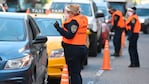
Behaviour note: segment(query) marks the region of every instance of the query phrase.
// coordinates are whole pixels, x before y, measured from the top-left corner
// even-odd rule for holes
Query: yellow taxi
[[[55,14],[50,13],[50,14],[46,14],[44,13],[49,13],[45,10],[37,9],[31,9],[29,10],[28,8],[27,13],[33,17],[39,28],[41,32],[41,34],[47,36],[48,40],[46,44],[47,46],[48,59],[48,63],[47,72],[49,77],[53,78],[57,78],[61,77],[61,74],[63,66],[66,64],[64,56],[64,52],[62,46],[61,47],[62,36],[57,31],[53,25],[56,21],[57,21],[62,24],[63,20],[63,15],[61,14],[57,14],[53,13]]]

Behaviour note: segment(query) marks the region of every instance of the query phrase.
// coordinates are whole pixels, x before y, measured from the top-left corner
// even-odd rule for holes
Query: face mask
[[[132,16],[133,14],[133,12],[127,12],[128,16]]]

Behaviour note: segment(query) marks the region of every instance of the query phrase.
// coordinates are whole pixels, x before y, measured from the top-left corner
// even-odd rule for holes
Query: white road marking
[[[88,83],[86,84],[94,84],[94,81],[88,81]]]
[[[104,71],[105,70],[99,70],[96,74],[96,76],[101,76]]]

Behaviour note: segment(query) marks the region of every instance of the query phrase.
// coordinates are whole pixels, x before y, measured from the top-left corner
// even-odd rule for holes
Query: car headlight
[[[62,49],[58,49],[56,50],[52,50],[51,53],[50,58],[55,58],[64,56],[64,50]]]
[[[24,68],[26,66],[30,65],[32,60],[33,60],[33,57],[30,55],[25,55],[25,57],[16,59],[8,60],[6,64],[4,69],[11,69]]]

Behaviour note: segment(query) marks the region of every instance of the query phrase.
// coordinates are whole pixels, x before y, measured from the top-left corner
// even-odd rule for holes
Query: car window
[[[122,11],[123,15],[125,15],[126,10],[125,9],[125,5],[124,4],[116,3],[110,3],[110,6],[118,10]]]
[[[35,18],[35,20],[37,24],[38,25],[42,35],[47,36],[60,36],[59,32],[57,32],[57,31],[54,27],[53,25],[57,20],[58,22],[61,26],[62,22],[61,19],[52,18],[48,19],[50,18]]]
[[[3,11],[1,5],[0,7],[0,11]]]
[[[149,16],[149,9],[139,8],[137,8],[136,12],[138,16]]]
[[[90,6],[90,4],[80,3],[76,3],[80,5],[81,9],[81,13],[84,15],[88,16],[92,16],[91,4]],[[64,3],[60,2],[62,3],[58,2],[53,2],[51,6],[51,9],[53,9],[57,10],[55,9],[59,10],[57,9],[63,10],[64,10],[64,9],[67,4],[72,4],[70,3]]]
[[[40,31],[36,23],[32,17],[31,16],[27,16],[29,17],[29,24],[31,28],[32,34],[33,32],[33,41],[35,39],[38,34],[40,34]]]
[[[0,18],[0,40],[3,41],[19,41],[24,40],[26,36],[25,32],[25,28],[24,24],[23,19],[14,19],[4,18]]]

